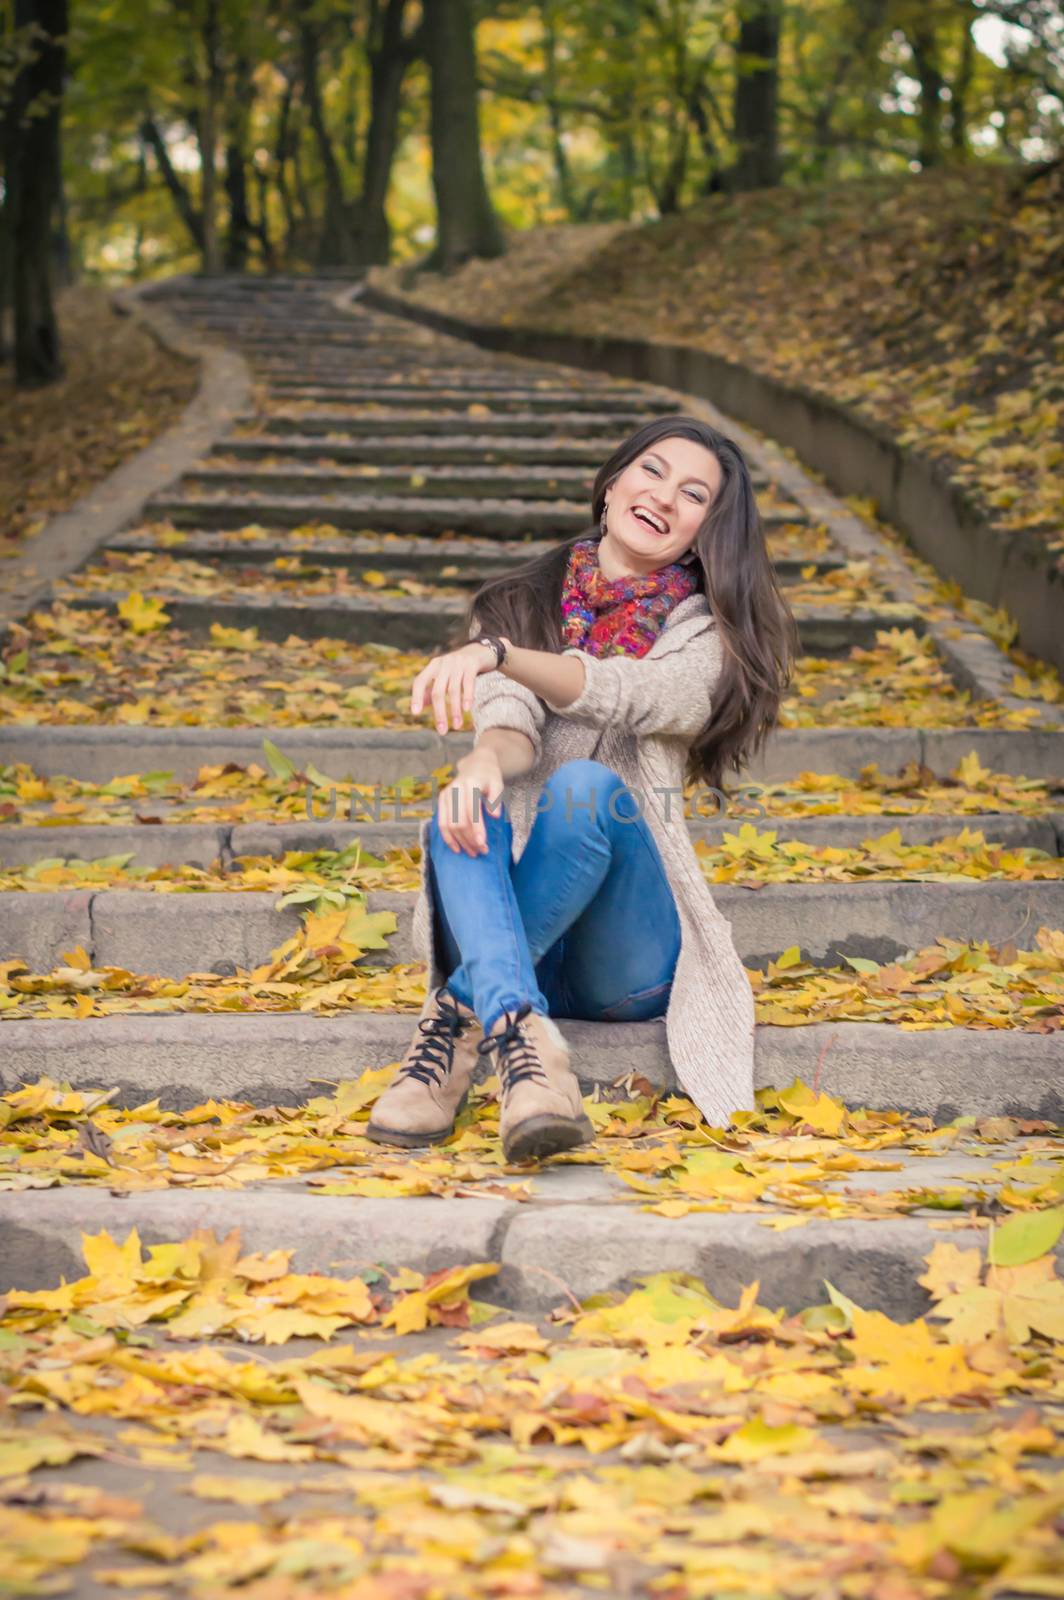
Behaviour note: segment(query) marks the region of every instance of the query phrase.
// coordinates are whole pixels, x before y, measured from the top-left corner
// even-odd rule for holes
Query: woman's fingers
[[[472,856],[487,852],[486,827],[483,816],[484,797],[479,800],[479,812],[474,809],[477,805],[476,786],[471,780],[456,779],[440,792],[438,807],[438,824],[445,843],[454,850],[461,850]]]
[[[449,689],[450,706],[452,715],[452,725],[455,732],[462,729],[464,718],[462,700],[464,676],[464,664],[457,664],[452,674]]]
[[[438,672],[433,682],[431,697],[432,701],[434,718],[438,731],[442,733],[447,731],[446,693],[447,687],[443,672]]]
[[[417,675],[413,681],[411,698],[411,715],[418,715],[422,711],[426,691],[436,675],[438,660],[431,660]]]
[[[439,732],[447,732],[449,719],[457,731],[463,727],[465,713],[472,710],[475,691],[475,680],[482,668],[478,660],[461,650],[430,660],[412,682],[410,715],[418,716],[424,707],[426,696],[431,699],[434,718]]]

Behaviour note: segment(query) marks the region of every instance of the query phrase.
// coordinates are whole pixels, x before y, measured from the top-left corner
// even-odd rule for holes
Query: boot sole
[[[404,1131],[385,1129],[371,1123],[366,1127],[366,1136],[374,1142],[408,1148],[414,1148],[443,1142],[454,1130],[454,1123],[449,1128],[434,1132],[413,1133]]]
[[[525,1119],[510,1132],[504,1144],[504,1151],[507,1161],[517,1163],[541,1158],[568,1150],[588,1142],[594,1138],[594,1127],[586,1116],[574,1118],[553,1114],[542,1114]]]
[[[374,1142],[393,1145],[405,1148],[414,1148],[443,1142],[453,1133],[458,1117],[465,1107],[468,1097],[468,1092],[462,1099],[456,1108],[454,1119],[449,1127],[431,1132],[415,1132],[389,1129],[370,1121],[366,1128],[366,1136]]]

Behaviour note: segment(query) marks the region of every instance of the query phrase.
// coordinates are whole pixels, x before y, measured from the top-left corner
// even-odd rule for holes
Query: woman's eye
[[[644,462],[643,465],[645,470],[651,471],[656,475],[660,476],[660,474],[654,465],[648,462]]]

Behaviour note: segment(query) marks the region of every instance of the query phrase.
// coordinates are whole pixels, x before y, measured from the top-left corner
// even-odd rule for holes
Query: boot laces
[[[419,1018],[418,1028],[425,1037],[417,1044],[410,1059],[401,1070],[402,1075],[414,1078],[426,1084],[440,1084],[453,1065],[455,1041],[467,1027],[467,1019],[463,1018],[448,996],[438,991],[436,998],[441,1015]]]
[[[498,1034],[487,1034],[476,1046],[478,1053],[487,1055],[492,1049],[498,1050],[498,1070],[502,1088],[507,1091],[522,1081],[548,1081],[540,1060],[533,1046],[520,1031],[520,1023],[531,1011],[531,1005],[526,1003],[514,1013],[505,1013],[508,1025]]]

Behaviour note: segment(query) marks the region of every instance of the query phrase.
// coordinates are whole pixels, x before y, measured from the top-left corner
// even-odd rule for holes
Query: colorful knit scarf
[[[612,580],[606,578],[599,565],[597,539],[579,540],[572,548],[563,585],[561,604],[565,647],[579,647],[596,657],[618,653],[641,658],[653,645],[673,607],[698,589],[698,568],[677,562],[642,576],[626,576]]]

